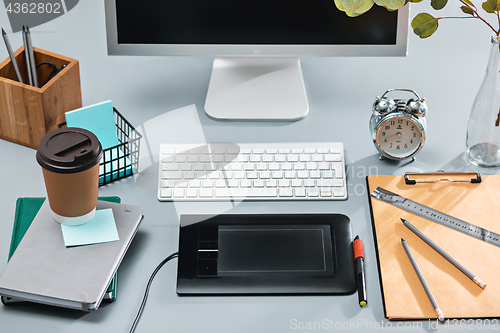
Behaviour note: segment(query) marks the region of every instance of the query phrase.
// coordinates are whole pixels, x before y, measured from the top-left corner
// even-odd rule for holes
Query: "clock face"
[[[379,148],[389,156],[399,159],[408,157],[412,155],[420,148],[422,141],[422,132],[420,127],[411,119],[403,117],[392,117],[381,123],[376,133],[376,141]]]

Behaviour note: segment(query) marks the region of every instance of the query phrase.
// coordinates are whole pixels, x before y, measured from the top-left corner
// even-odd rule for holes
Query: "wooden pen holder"
[[[68,111],[82,107],[79,67],[79,61],[36,48],[34,47],[35,63],[52,62],[56,67],[67,66],[40,88],[33,87],[29,84],[24,47],[20,47],[14,54],[24,83],[19,83],[10,57],[0,64],[0,138],[36,149],[42,137],[47,133],[57,128],[57,124],[65,121],[64,113]],[[40,86],[52,72],[52,65],[43,65],[36,70]]]

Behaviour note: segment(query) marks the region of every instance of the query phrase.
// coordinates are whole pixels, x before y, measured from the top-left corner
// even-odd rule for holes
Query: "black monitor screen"
[[[391,45],[396,43],[397,12],[390,12],[380,6],[374,6],[366,13],[355,18],[349,17],[343,12],[337,9],[333,0],[197,0],[118,0],[116,4],[118,44],[224,44],[259,45],[328,45],[332,44]]]

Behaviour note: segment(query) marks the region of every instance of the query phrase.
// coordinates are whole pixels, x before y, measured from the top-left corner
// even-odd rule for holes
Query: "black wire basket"
[[[103,156],[100,162],[99,171],[99,186],[105,185],[124,178],[131,176],[138,171],[140,144],[141,135],[123,116],[117,109],[113,107],[116,126],[119,144],[103,150]],[[59,129],[67,124],[67,123],[58,124]]]
[[[117,109],[113,107],[118,137],[120,144],[109,148],[103,151],[103,157],[101,161],[99,177],[99,185],[102,186],[123,178],[129,177],[138,171],[140,144],[141,135],[120,113]]]

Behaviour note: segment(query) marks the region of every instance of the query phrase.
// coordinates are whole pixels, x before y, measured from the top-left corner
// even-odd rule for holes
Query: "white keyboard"
[[[347,196],[343,143],[338,142],[320,143],[247,143],[243,144],[223,143],[212,143],[204,145],[188,144],[162,144],[160,148],[158,201],[216,201],[232,199],[244,200],[346,200]]]

